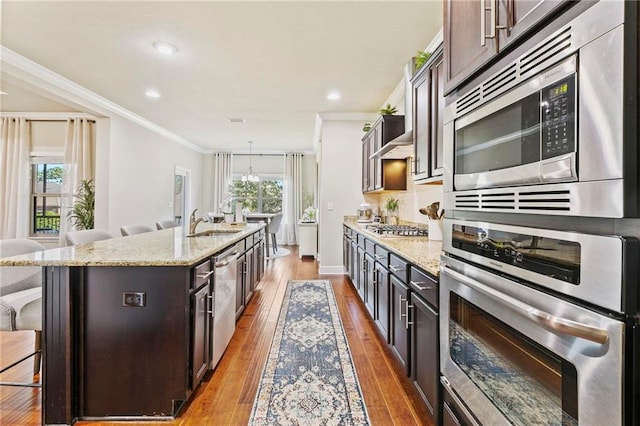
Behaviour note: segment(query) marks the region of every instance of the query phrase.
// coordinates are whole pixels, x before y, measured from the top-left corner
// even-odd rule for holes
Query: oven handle
[[[452,269],[447,264],[441,264],[441,272],[445,272],[455,279],[476,290],[494,299],[504,303],[513,309],[523,314],[539,324],[547,328],[560,333],[580,338],[601,344],[607,343],[609,339],[607,330],[580,323],[575,321],[558,317],[544,311],[532,307],[521,301],[497,291]]]

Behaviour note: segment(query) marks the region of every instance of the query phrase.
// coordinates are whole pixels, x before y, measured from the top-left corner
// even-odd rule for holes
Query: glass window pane
[[[34,212],[33,221],[33,225],[34,235],[45,234],[49,235],[53,234],[56,235],[59,233],[61,208],[60,203],[60,197],[54,196],[49,197],[35,196],[33,199],[33,208]]]

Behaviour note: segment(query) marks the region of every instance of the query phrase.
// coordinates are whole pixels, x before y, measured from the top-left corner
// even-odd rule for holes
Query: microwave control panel
[[[576,100],[575,93],[575,74],[571,76],[544,88],[542,92],[541,113],[542,111],[542,159],[552,158],[559,155],[567,154],[575,151],[576,118],[575,109]]]

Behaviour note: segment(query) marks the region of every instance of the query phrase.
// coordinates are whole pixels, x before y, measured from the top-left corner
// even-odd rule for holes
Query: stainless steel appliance
[[[417,226],[407,225],[398,225],[376,224],[367,225],[365,229],[367,231],[375,234],[380,237],[397,236],[428,236],[428,230]]]
[[[238,251],[235,245],[233,247],[215,256],[214,261],[215,274],[214,277],[214,290],[212,295],[213,301],[213,311],[211,314],[213,321],[211,344],[212,345],[211,354],[210,370],[216,367],[235,331],[236,276],[237,270],[237,259]]]
[[[590,8],[475,87],[471,88],[446,107],[444,130],[444,184],[446,209],[600,217],[638,217],[636,109],[624,101],[627,94],[637,95],[637,73],[628,66],[638,54],[632,48],[626,47],[634,56],[625,64],[625,46],[629,46],[629,29],[624,27],[626,2],[606,2],[602,1]]]
[[[556,424],[560,425],[597,424],[630,425],[637,421],[638,381],[639,328],[637,271],[638,243],[636,239],[611,236],[590,235],[487,223],[445,219],[445,225],[440,280],[440,349],[442,382],[479,424]]]
[[[363,222],[373,222],[374,217],[377,213],[377,208],[367,203],[362,203],[359,207],[357,211],[357,221],[362,223]]]

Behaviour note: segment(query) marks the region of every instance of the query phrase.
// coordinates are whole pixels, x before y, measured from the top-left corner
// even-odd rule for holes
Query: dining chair
[[[277,245],[276,239],[276,235],[279,230],[281,223],[283,215],[278,213],[276,216],[272,217],[270,221],[267,226],[267,231],[270,235],[273,249],[274,253],[278,250]]]
[[[179,225],[178,223],[173,220],[168,219],[170,220],[163,220],[156,222],[156,226],[158,230],[166,229],[171,228],[178,227]]]
[[[33,330],[35,334],[34,352],[27,355],[15,362],[1,369],[0,374],[34,355],[33,376],[40,372],[42,336],[42,268],[35,266],[2,266],[0,270],[0,331],[10,331]],[[44,246],[32,240],[21,238],[0,240],[0,257],[8,257],[45,250]],[[23,386],[38,386],[37,384],[29,383],[0,382],[0,385]]]
[[[65,239],[68,246],[84,244],[102,240],[110,239],[114,237],[109,233],[110,232],[94,229],[88,230],[69,231],[65,235]]]
[[[155,230],[151,227],[146,225],[140,224],[135,224],[131,225],[126,225],[121,227],[120,230],[122,234],[122,236],[127,236],[154,231]]]

